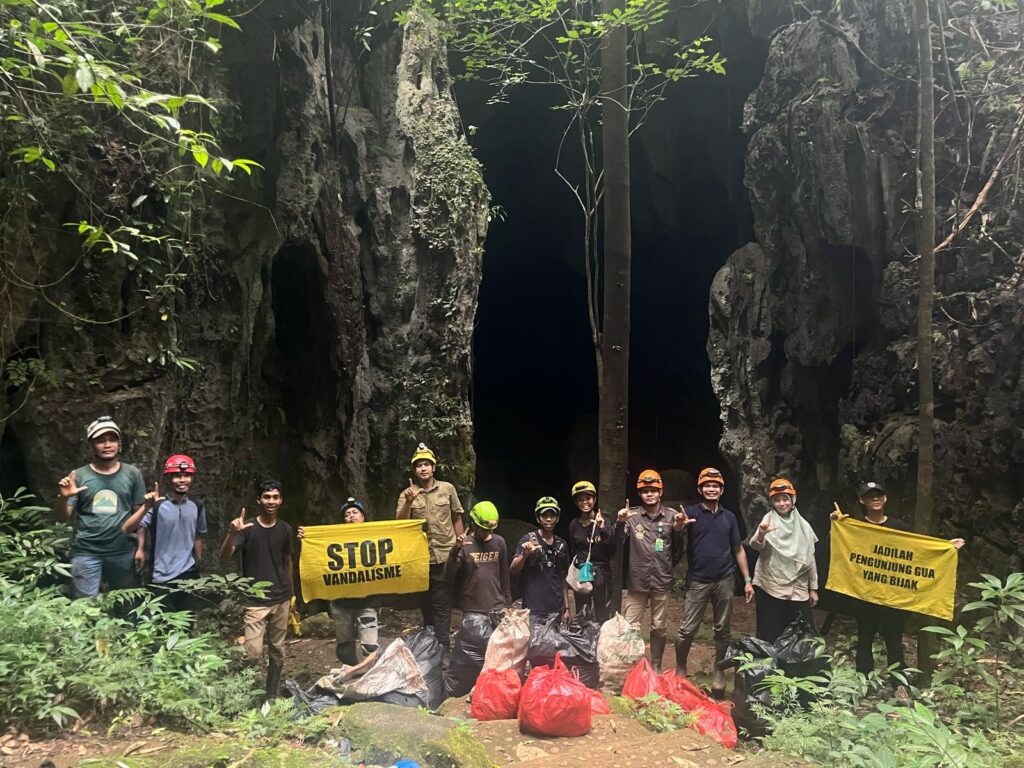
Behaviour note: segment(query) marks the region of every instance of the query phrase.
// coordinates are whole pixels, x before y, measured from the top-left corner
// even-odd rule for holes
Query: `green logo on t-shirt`
[[[118,510],[118,499],[117,495],[113,490],[105,489],[97,492],[94,497],[92,507],[93,514],[101,515],[116,514]]]

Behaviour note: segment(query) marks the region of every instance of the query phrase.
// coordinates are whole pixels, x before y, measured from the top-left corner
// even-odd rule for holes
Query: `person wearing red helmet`
[[[708,602],[712,604],[716,654],[711,694],[719,699],[724,696],[726,681],[724,673],[716,663],[723,660],[731,638],[731,615],[737,567],[745,581],[744,591],[746,602],[751,602],[754,592],[736,516],[720,504],[724,483],[722,472],[709,466],[699,473],[697,485],[701,499],[699,503],[685,508],[688,528],[687,555],[688,565],[683,617],[676,639],[676,666],[678,674],[685,675],[689,650],[702,621]]]
[[[175,589],[178,581],[199,578],[202,555],[202,538],[207,532],[206,509],[201,501],[189,498],[196,471],[195,461],[185,454],[174,454],[164,462],[163,475],[169,489],[169,497],[160,495],[159,484],[154,483],[152,492],[146,494],[143,507],[122,524],[127,535],[138,529],[138,541],[135,557],[136,567],[141,571],[146,561],[146,541],[148,537],[152,568],[152,586],[158,593],[165,594],[164,606],[172,611],[193,610],[198,607],[193,594]]]
[[[765,515],[749,541],[750,547],[760,553],[753,579],[756,607],[756,637],[773,643],[792,621],[802,615],[813,629],[812,607],[818,603],[818,578],[814,554],[817,536],[796,507],[796,489],[788,479],[782,478],[773,481],[769,486],[768,495],[772,510]]]
[[[687,523],[684,513],[662,505],[663,482],[659,473],[653,470],[644,470],[639,476],[636,484],[641,502],[641,507],[630,507],[628,503],[618,512],[614,536],[615,544],[624,550],[626,560],[625,577],[626,595],[623,601],[623,616],[630,624],[639,624],[648,605],[651,609],[651,627],[650,638],[652,667],[660,674],[666,641],[667,609],[673,581],[673,569],[682,557],[684,534]]]

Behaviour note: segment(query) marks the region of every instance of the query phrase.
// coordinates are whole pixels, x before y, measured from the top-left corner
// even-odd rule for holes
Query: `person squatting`
[[[767,490],[768,512],[744,542],[736,515],[720,503],[725,489],[724,473],[713,467],[702,468],[696,480],[697,502],[688,506],[664,504],[662,475],[650,468],[640,473],[635,482],[640,504],[625,504],[608,518],[601,510],[595,485],[583,479],[569,490],[575,514],[567,526],[567,540],[554,533],[563,513],[556,497],[541,496],[534,506],[535,529],[520,537],[512,553],[497,531],[499,512],[490,500],[472,506],[467,523],[456,487],[436,477],[436,453],[421,442],[411,456],[409,485],[398,494],[394,518],[423,520],[429,553],[429,583],[418,604],[424,627],[432,627],[448,664],[453,606],[466,617],[500,611],[513,606],[513,580],[519,586],[532,632],[552,622],[568,622],[575,612],[602,623],[611,617],[613,562],[621,557],[623,580],[622,609],[625,619],[636,626],[650,613],[650,663],[660,673],[667,640],[667,620],[676,566],[685,560],[686,574],[681,619],[675,639],[675,671],[687,676],[690,651],[710,603],[715,653],[711,693],[723,698],[727,680],[719,666],[729,645],[737,576],[742,578],[743,601],[756,605],[756,637],[772,643],[799,616],[813,629],[812,608],[818,604],[817,535],[796,507],[797,490],[788,478],[773,479]],[[71,586],[75,598],[96,597],[104,583],[112,590],[147,585],[170,610],[195,612],[201,604],[181,583],[200,578],[208,524],[206,507],[192,492],[200,469],[188,454],[172,454],[162,464],[163,487],[157,481],[147,493],[141,470],[121,460],[122,431],[112,418],[103,415],[85,427],[90,459],[59,480],[53,510],[58,519],[72,521]],[[267,586],[245,597],[244,647],[247,660],[258,665],[267,654],[266,696],[277,696],[285,666],[285,643],[294,588],[293,539],[300,546],[307,532],[279,518],[285,499],[283,483],[267,478],[254,489],[255,516],[244,507],[230,521],[218,554],[224,562],[239,556],[242,575]],[[354,665],[380,648],[376,598],[331,599],[327,608],[335,626],[335,655],[342,664]],[[904,611],[855,599],[857,670],[868,675],[874,668],[872,645],[876,634],[883,636],[889,667],[903,668]],[[885,513],[887,497],[880,482],[864,483],[857,492],[865,523],[905,531],[909,526]],[[349,496],[339,507],[340,524],[357,526],[372,518],[366,502]],[[744,544],[759,555],[752,573]],[[958,550],[964,539],[950,540]]]

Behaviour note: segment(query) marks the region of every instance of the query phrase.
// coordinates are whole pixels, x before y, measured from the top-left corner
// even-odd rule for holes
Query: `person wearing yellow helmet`
[[[716,654],[711,694],[719,699],[725,695],[726,676],[717,664],[724,659],[731,637],[731,618],[737,568],[744,579],[745,602],[752,602],[754,591],[736,515],[719,503],[725,486],[722,472],[709,466],[699,473],[697,484],[701,501],[684,509],[688,522],[687,556],[688,562],[687,581],[683,617],[676,639],[676,668],[678,674],[685,675],[689,650],[702,621],[708,603],[712,604]]]
[[[577,566],[581,567],[581,576],[585,564],[590,563],[592,589],[589,593],[577,592],[574,599],[577,613],[586,610],[592,611],[592,619],[602,623],[610,617],[611,577],[611,560],[616,550],[611,525],[606,522],[597,504],[597,491],[592,482],[580,481],[573,485],[571,491],[573,500],[579,512],[579,516],[570,522],[568,539],[573,557]]]
[[[521,537],[509,570],[513,574],[524,571],[522,606],[529,609],[531,628],[544,623],[556,614],[566,621],[569,617],[568,598],[569,588],[565,580],[571,560],[568,544],[553,533],[560,515],[559,503],[552,496],[540,497],[535,506],[535,515],[539,528]]]
[[[772,510],[766,514],[749,540],[750,547],[760,553],[753,578],[756,606],[756,636],[763,640],[774,643],[792,621],[802,615],[813,629],[812,607],[818,603],[818,580],[814,553],[817,536],[796,507],[796,489],[790,481],[780,477],[769,484],[768,495]]]
[[[445,570],[449,555],[457,540],[463,536],[462,508],[456,489],[449,483],[435,479],[436,455],[424,443],[420,443],[412,455],[411,461],[414,477],[409,479],[409,486],[399,496],[396,511],[396,519],[422,519],[426,521],[430,557],[428,590],[423,595],[420,608],[425,626],[433,626],[438,640],[446,650],[450,648],[451,598],[445,580]]]

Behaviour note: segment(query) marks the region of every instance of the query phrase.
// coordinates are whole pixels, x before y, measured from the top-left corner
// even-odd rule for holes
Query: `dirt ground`
[[[190,737],[134,719],[110,731],[107,725],[85,722],[56,738],[33,740],[26,735],[10,732],[0,737],[0,766],[71,766],[101,756],[152,756],[169,753],[189,741]],[[649,762],[647,752],[656,739],[663,741],[666,755],[690,751],[702,756],[696,763],[703,765],[727,765],[739,761],[708,762],[705,739],[690,735],[652,734],[630,719],[625,727],[617,717],[614,722],[598,723],[590,736],[574,741],[571,765],[614,765],[631,762],[631,756],[609,745],[611,738],[620,746],[627,734],[613,733],[609,729],[632,728],[637,738],[634,747],[646,740],[651,743],[643,746],[646,764],[688,765],[675,758],[667,762]],[[288,639],[286,676],[295,680],[305,689],[337,664],[332,624],[325,613],[303,621],[304,637]],[[556,767],[562,764],[557,756],[563,749],[558,743],[543,743],[520,736],[513,720],[503,727],[489,724],[478,733],[499,766],[529,760],[531,765]],[[709,687],[714,651],[709,609],[690,654],[691,679],[701,687]],[[380,611],[381,637],[385,641],[420,623],[419,612],[399,611],[385,608]],[[736,597],[733,612],[733,634],[737,637],[753,633],[755,626],[754,606]],[[668,625],[669,637],[663,662],[666,669],[674,665],[673,638],[681,620],[682,596],[673,596],[669,606]],[[461,617],[456,611],[451,625],[456,628]],[[645,621],[642,632],[648,637],[649,626]]]

